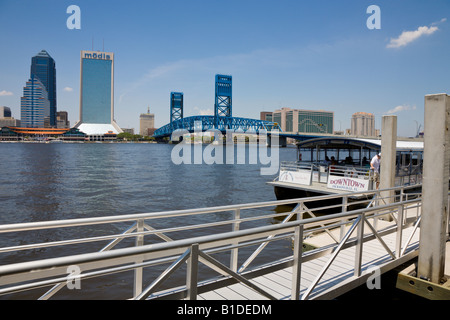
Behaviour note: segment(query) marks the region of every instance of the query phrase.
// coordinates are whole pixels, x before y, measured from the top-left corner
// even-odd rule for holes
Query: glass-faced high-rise
[[[49,122],[51,127],[56,127],[56,114],[57,110],[56,89],[56,68],[54,59],[50,56],[46,50],[43,50],[36,55],[37,56],[32,57],[31,69],[30,74],[30,79],[35,78],[39,80],[44,86],[47,92],[50,105],[49,114]]]
[[[80,120],[76,126],[78,128],[89,136],[98,136],[110,133],[120,133],[122,131],[114,121],[114,54],[110,52],[86,51],[81,51],[81,56],[80,67],[81,71],[80,88]]]
[[[48,99],[48,94],[45,87],[43,83],[33,75],[26,83],[26,85],[23,89],[23,95],[21,98],[21,124],[23,127],[38,128],[44,128],[44,119],[49,116],[50,110],[50,102]]]
[[[109,53],[87,52],[83,50],[81,64],[82,71],[81,78],[81,111],[80,118],[83,123],[102,124],[111,123],[113,94],[113,54]]]

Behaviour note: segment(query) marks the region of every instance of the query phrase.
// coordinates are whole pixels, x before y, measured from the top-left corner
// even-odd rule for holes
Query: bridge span
[[[214,129],[225,133],[229,130],[237,132],[248,133],[257,133],[263,130],[267,132],[277,131],[277,132],[281,131],[280,126],[276,123],[268,121],[247,118],[231,117],[201,116],[189,116],[191,117],[182,118],[171,122],[160,128],[155,131],[153,137],[160,138],[170,137],[175,130],[185,130],[191,133],[196,132],[203,132]]]

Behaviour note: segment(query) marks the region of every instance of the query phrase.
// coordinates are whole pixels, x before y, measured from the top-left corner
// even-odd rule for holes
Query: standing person
[[[379,187],[380,181],[380,168],[381,156],[381,152],[373,157],[370,163],[370,167],[373,171],[373,181],[377,182],[376,183],[376,189],[380,188]]]

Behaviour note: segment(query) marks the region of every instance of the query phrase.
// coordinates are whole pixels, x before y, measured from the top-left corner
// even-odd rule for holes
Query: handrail
[[[412,205],[419,205],[421,200],[417,198],[412,200],[405,200],[391,204],[365,208],[351,211],[345,211],[329,216],[303,219],[272,225],[242,230],[234,229],[234,231],[204,236],[147,245],[140,244],[134,247],[111,250],[28,262],[17,263],[0,267],[0,285],[12,284],[16,282],[19,276],[22,281],[37,280],[45,276],[62,276],[67,275],[67,267],[74,264],[82,266],[83,273],[93,269],[104,268],[105,273],[112,272],[111,270],[122,264],[129,264],[128,268],[135,269],[148,265],[147,260],[168,259],[172,257],[176,261],[176,257],[183,254],[194,245],[198,244],[199,256],[202,261],[208,260],[209,265],[221,270],[239,281],[243,281],[240,272],[236,272],[235,267],[231,266],[229,270],[225,271],[214,262],[204,255],[207,250],[234,250],[262,238],[262,244],[279,235],[290,237],[300,234],[297,228],[302,227],[302,239],[293,241],[299,245],[303,245],[303,237],[307,232],[307,228],[321,227],[325,224],[335,223],[372,213],[390,211]],[[276,205],[297,203],[302,204],[319,199],[331,199],[337,197],[325,196],[305,199],[303,198],[286,200],[198,209],[174,211],[150,214],[137,214],[128,216],[65,220],[57,222],[37,222],[37,229],[42,229],[44,225],[51,228],[55,228],[59,226],[69,226],[95,224],[106,222],[141,220],[192,214],[240,210],[250,208],[263,208]],[[33,230],[33,223],[0,226],[1,232],[14,231]],[[163,233],[163,230],[149,230],[144,232],[127,233],[127,236],[142,236],[148,233]],[[11,288],[1,289],[0,294],[24,289],[21,287],[14,286]],[[229,220],[229,223],[239,223],[246,219],[240,218],[236,220]],[[134,296],[140,296],[143,290],[136,290]],[[406,188],[389,188],[403,192]],[[374,192],[360,192],[364,194],[374,194]],[[298,215],[298,211],[294,210],[290,212]],[[59,283],[67,278],[59,278]],[[396,219],[403,224],[403,219]],[[346,197],[355,194],[350,192]],[[295,262],[297,267],[299,262]]]
[[[198,214],[214,213],[228,211],[260,208],[292,204],[302,202],[306,203],[311,202],[321,201],[339,198],[361,196],[372,196],[382,191],[398,191],[418,188],[420,185],[405,186],[388,188],[381,190],[375,190],[352,192],[344,193],[337,195],[333,194],[306,198],[298,198],[261,202],[220,206],[194,209],[186,209],[160,212],[120,215],[100,217],[79,218],[59,220],[18,223],[0,225],[0,233],[25,231],[46,229],[79,226],[83,226],[101,224],[134,221],[141,219],[145,220],[150,219],[167,218],[184,216]]]

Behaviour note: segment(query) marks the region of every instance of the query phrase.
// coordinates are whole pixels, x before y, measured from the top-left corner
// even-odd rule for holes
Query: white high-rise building
[[[352,115],[351,124],[351,134],[358,136],[367,136],[372,137],[376,135],[375,124],[375,118],[374,114],[370,113],[362,112],[357,112]]]

